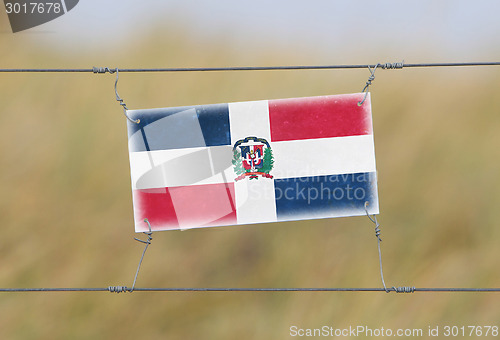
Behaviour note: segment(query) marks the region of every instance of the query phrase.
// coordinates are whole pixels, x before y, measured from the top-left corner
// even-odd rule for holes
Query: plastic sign
[[[132,120],[140,119],[138,124],[128,121],[129,150],[136,232],[147,231],[146,217],[155,230],[180,229],[364,215],[367,201],[369,214],[378,214],[378,202],[374,145],[370,100],[369,94],[363,106],[357,104],[365,96],[361,94],[353,94],[169,108],[138,110],[130,110],[126,112]]]

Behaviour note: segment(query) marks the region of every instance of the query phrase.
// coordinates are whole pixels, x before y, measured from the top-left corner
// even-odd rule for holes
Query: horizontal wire
[[[288,66],[247,66],[225,67],[192,67],[170,68],[85,68],[81,69],[59,68],[29,68],[23,69],[19,68],[7,69],[0,69],[0,72],[21,73],[23,72],[44,73],[56,72],[61,73],[107,73],[105,72],[113,73],[117,70],[120,72],[191,72],[217,71],[256,71],[279,70],[308,70],[331,69],[356,69],[373,68],[378,65],[384,69],[399,68],[442,67],[477,66],[500,66],[500,62],[447,62],[445,63],[398,63],[392,64],[388,63],[343,65],[310,65]],[[391,67],[388,65],[394,65],[399,64],[400,67]]]
[[[383,288],[136,288],[132,291],[155,292],[388,292]],[[0,288],[0,293],[3,292],[132,292],[126,287],[121,287],[121,290],[114,290],[115,287],[109,287],[105,288]],[[424,292],[500,292],[500,288],[414,288],[413,286],[411,291],[405,291],[389,290],[389,292],[403,293]]]

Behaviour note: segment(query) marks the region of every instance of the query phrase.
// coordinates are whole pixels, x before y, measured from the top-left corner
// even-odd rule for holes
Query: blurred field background
[[[114,75],[82,74],[0,74],[0,178],[2,185],[0,193],[0,287],[106,287],[110,285],[131,285],[144,244],[134,241],[133,221],[125,118],[113,95]],[[378,70],[371,89],[380,198],[384,271],[387,286],[446,287],[500,287],[500,232],[497,215],[500,204],[499,156],[500,98],[498,91],[499,68],[469,68]],[[360,325],[376,328],[423,328],[439,325],[500,325],[500,296],[496,293],[418,293],[402,295],[379,293],[149,293],[115,294],[103,293],[0,293],[0,339],[287,339],[291,325],[310,329],[327,325],[342,328]],[[335,219],[155,233],[140,271],[137,287],[381,287],[376,240],[372,223],[365,217]],[[10,34],[0,34],[0,67],[146,67],[325,64],[336,63],[316,53],[298,49],[263,50],[249,57],[223,39],[200,42],[181,24],[158,25],[133,45],[115,45],[106,53],[58,51],[36,43],[37,35],[26,35],[14,41]],[[369,74],[367,70],[327,71],[299,71],[142,74],[120,74],[119,93],[131,109],[202,104],[360,92]],[[389,61],[380,53],[337,63]],[[168,30],[176,34],[166,36],[159,33]],[[0,23],[7,28],[6,17]],[[429,60],[405,60],[410,63]]]

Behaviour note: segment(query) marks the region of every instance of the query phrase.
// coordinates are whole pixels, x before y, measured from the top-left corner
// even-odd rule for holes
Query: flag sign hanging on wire
[[[360,107],[365,94],[353,94],[169,108],[126,111],[131,120],[140,119],[139,124],[128,121],[129,150],[136,232],[148,231],[144,218],[148,219],[154,230],[167,230],[351,216],[364,215],[366,201],[369,214],[378,214],[378,199],[370,95]]]
[[[79,2],[79,0],[41,0],[4,0],[5,10],[9,19],[13,33],[36,27],[53,20],[61,16],[66,14],[76,6]]]

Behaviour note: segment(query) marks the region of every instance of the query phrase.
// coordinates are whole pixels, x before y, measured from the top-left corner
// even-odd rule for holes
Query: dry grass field
[[[110,285],[131,285],[143,247],[134,237],[125,117],[114,98],[112,75],[76,74],[1,74],[0,79],[0,287],[106,287]],[[498,91],[499,68],[480,68],[378,70],[371,89],[380,200],[385,279],[389,286],[444,287],[500,287],[500,233],[498,212],[500,204],[500,98]],[[283,293],[81,293],[0,293],[0,339],[287,339],[291,325],[307,328],[326,326],[343,327],[362,325],[374,328],[423,328],[448,325],[500,325],[499,293],[416,293],[412,294],[287,292]],[[365,217],[347,218],[155,233],[139,275],[137,287],[380,287],[377,246],[372,223]],[[119,92],[131,109],[360,92],[369,74],[367,70],[345,71],[299,71],[150,74],[120,74]],[[108,56],[94,57],[91,52],[77,55],[40,46],[29,35],[12,42],[11,35],[0,34],[0,67],[118,67],[264,65],[309,63],[306,52],[262,55],[259,60],[246,60],[242,51],[234,51],[222,41],[200,46],[180,31],[175,39],[160,39],[154,35],[137,46],[120,45]]]

